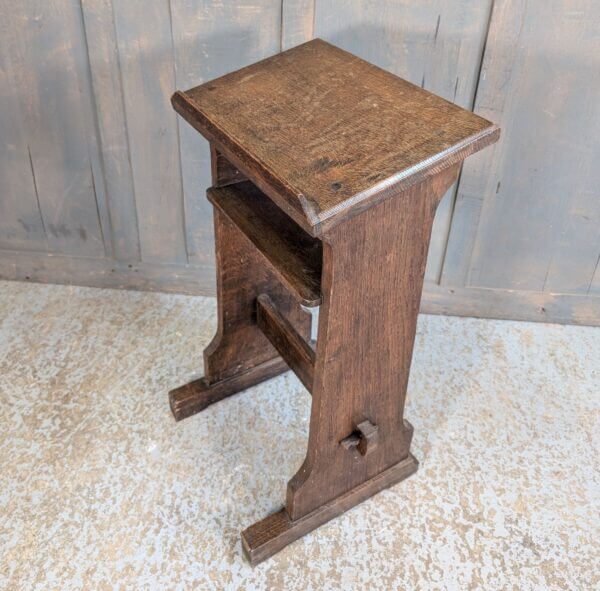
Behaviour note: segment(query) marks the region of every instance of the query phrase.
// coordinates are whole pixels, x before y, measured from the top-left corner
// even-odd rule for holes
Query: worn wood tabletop
[[[267,185],[267,193],[299,223],[312,233],[324,221],[343,216],[369,198],[443,162],[448,165],[496,140],[499,130],[492,123],[320,39],[314,40],[187,91],[175,93],[173,100],[176,110],[201,132],[226,150],[230,158],[239,159]]]

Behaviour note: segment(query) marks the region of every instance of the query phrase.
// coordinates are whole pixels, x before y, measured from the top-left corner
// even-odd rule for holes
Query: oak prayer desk
[[[288,483],[285,508],[242,531],[242,547],[253,565],[277,552],[292,541],[367,498],[414,473],[419,463],[409,452],[413,427],[402,417],[432,222],[439,200],[456,179],[463,159],[498,139],[500,130],[493,124],[317,38],[302,45],[192,89],[173,94],[173,107],[211,143],[212,185],[207,194],[214,207],[219,330],[204,352],[204,377],[170,392],[171,409],[178,421],[248,387],[292,369],[313,396],[306,461]],[[320,306],[317,342],[310,342],[310,316],[305,307]]]

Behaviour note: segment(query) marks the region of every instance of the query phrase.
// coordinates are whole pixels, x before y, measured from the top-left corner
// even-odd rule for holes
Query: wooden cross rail
[[[497,126],[323,41],[317,39],[187,91],[174,93],[173,107],[211,143],[212,183],[207,195],[214,207],[217,270],[218,332],[204,352],[204,377],[169,392],[171,407],[178,421],[224,398],[291,368],[313,396],[306,460],[288,484],[285,508],[242,531],[242,549],[254,565],[304,534],[370,496],[414,473],[419,465],[410,452],[413,429],[403,416],[406,391],[430,234],[437,203],[457,178],[463,159],[499,138]],[[320,306],[317,346],[310,342],[311,316],[302,307]]]
[[[268,294],[260,294],[257,299],[257,324],[259,328],[265,335],[287,364],[296,374],[308,391],[312,393],[315,359],[315,351],[298,333],[291,324],[277,309]]]

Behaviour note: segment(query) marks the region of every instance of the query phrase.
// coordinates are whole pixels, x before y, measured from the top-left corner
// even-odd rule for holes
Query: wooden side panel
[[[135,198],[123,97],[123,88],[115,25],[111,0],[82,0],[81,4],[84,21],[100,138],[101,142],[114,255],[117,260],[128,261],[140,261],[140,251]]]
[[[456,164],[423,182],[412,186],[394,199],[389,199],[337,226],[324,236],[323,275],[322,281],[323,303],[320,311],[307,457],[302,466],[288,484],[286,508],[291,519],[296,520],[334,498],[347,492],[406,458],[410,448],[412,429],[402,418],[431,228],[437,204],[458,173],[460,165]],[[374,452],[359,458],[340,442],[354,433],[365,420],[378,427],[381,438]],[[373,261],[386,261],[384,266],[373,265]]]
[[[106,214],[102,173],[99,163],[89,82],[87,57],[79,3],[71,0],[52,0],[45,3],[28,0],[15,5],[3,4],[2,23],[5,47],[13,66],[12,83],[22,118],[22,127],[39,200],[39,207],[46,231],[49,251],[60,253],[104,256],[105,248],[101,219]]]
[[[371,62],[466,108],[471,109],[489,20],[491,0],[476,2],[462,1],[449,3],[443,0],[435,0],[424,3],[406,0],[316,0],[314,35],[321,37]],[[425,280],[437,282],[440,273],[454,200],[455,186],[449,189],[439,206],[434,225]]]
[[[175,76],[171,30],[171,14],[168,2],[146,2],[142,0],[129,0],[122,2],[114,0],[113,5],[123,85],[123,94],[136,201],[141,254],[143,262],[186,263],[187,258],[184,229],[184,211],[177,121],[169,100],[175,88]]]
[[[503,129],[503,137],[496,147],[480,154],[465,165],[458,194],[442,284],[556,293],[591,294],[600,254],[600,177],[598,137],[600,130],[600,4],[591,0],[579,3],[577,11],[570,4],[557,0],[541,3],[528,3],[521,0],[502,0],[495,3],[476,104],[476,112],[497,122]]]
[[[239,0],[224,2],[170,0],[171,10],[177,89],[186,89],[245,66],[277,52],[280,48],[281,16],[281,0]],[[190,263],[212,263],[214,259],[213,229],[211,208],[205,197],[205,191],[210,185],[210,159],[208,142],[188,124],[179,118],[177,122],[180,139],[182,179],[185,203],[186,234]]]

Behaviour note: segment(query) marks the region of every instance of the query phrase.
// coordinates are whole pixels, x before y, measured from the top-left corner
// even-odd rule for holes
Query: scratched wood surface
[[[266,264],[272,267],[278,278],[290,292],[294,294],[302,304],[309,307],[321,305],[322,242],[308,235],[288,216],[249,181],[246,181],[221,188],[208,190],[208,197],[212,204],[240,229],[244,235],[263,256]]]
[[[457,187],[451,188],[438,208],[430,246],[422,310],[442,313],[600,324],[600,217],[598,193],[600,110],[599,102],[600,5],[595,1],[534,3],[521,0],[427,0],[233,0],[229,2],[178,0],[155,2],[100,0],[29,0],[18,4],[0,0],[0,278],[214,294],[213,231],[210,205],[203,195],[210,181],[209,152],[206,142],[173,113],[168,100],[175,88],[190,88],[318,36],[371,62],[501,125],[504,131],[501,143],[468,160]]]
[[[364,202],[384,188],[391,190],[419,170],[425,170],[449,154],[456,154],[475,141],[485,146],[498,129],[490,122],[320,39],[314,39],[270,58],[188,90],[178,91],[173,98],[173,106],[190,124],[219,145],[230,159],[244,171],[247,165],[252,177],[264,182],[266,192],[303,227],[317,236],[321,226],[337,223],[341,218],[364,207]]]

